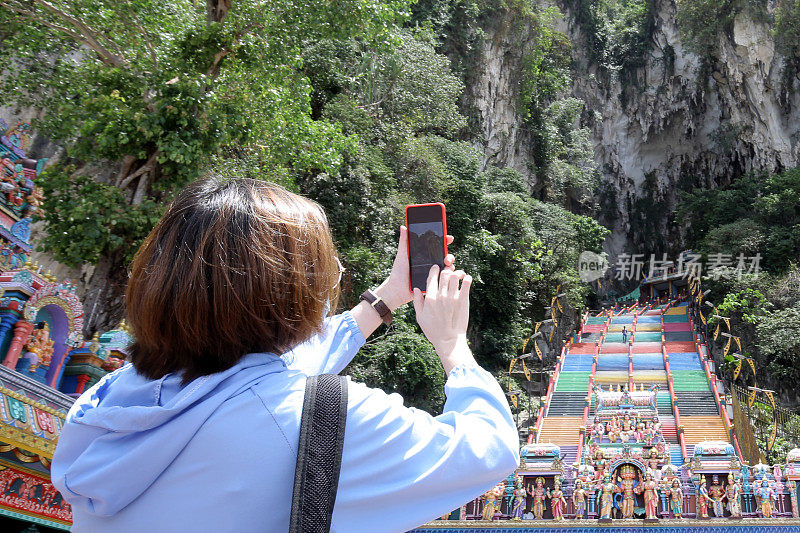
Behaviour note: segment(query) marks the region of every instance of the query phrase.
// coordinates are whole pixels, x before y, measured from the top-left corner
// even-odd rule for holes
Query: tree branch
[[[41,7],[59,19],[74,27],[78,33],[48,21],[29,8],[25,8],[17,1],[13,5],[4,0],[0,4],[14,11],[25,15],[41,23],[46,26],[64,33],[95,51],[105,63],[117,67],[127,66],[127,62],[115,42],[109,41],[117,48],[118,54],[113,53],[100,43],[98,34],[82,21],[68,14],[44,0],[33,0],[33,3]]]
[[[28,17],[42,24],[43,25],[66,34],[72,38],[88,46],[90,45],[82,36],[69,29],[50,22],[42,18],[30,10],[12,5],[4,1],[0,0],[0,6]]]
[[[91,43],[90,47],[115,66],[119,67],[126,66],[126,62],[118,45],[100,32],[94,30],[81,20],[74,17],[59,9],[55,6],[44,0],[32,0],[37,4],[74,26]],[[117,49],[117,55],[114,54],[101,44],[98,35],[101,35],[104,39],[112,44]]]
[[[219,51],[215,54],[214,59],[206,74],[209,78],[214,79],[219,73],[219,65],[225,57],[232,53],[234,48],[238,45],[244,35],[245,35],[252,29],[261,27],[261,24],[249,24],[249,25],[237,32],[230,46],[224,49]]]
[[[155,171],[155,168],[151,166],[148,171],[144,173],[140,179],[134,194],[132,201],[132,205],[140,205],[144,199],[147,192],[148,187],[152,177]]]
[[[123,180],[119,183],[118,188],[124,189],[128,187],[133,180],[137,178],[154,169],[157,158],[160,154],[158,150],[151,155],[143,166],[138,169],[133,173],[129,175]]]
[[[120,170],[117,177],[115,181],[115,186],[119,188],[123,180],[129,173],[132,166],[136,162],[136,157],[129,155],[125,155],[122,161]]]
[[[138,16],[133,10],[129,0],[127,0],[128,10],[132,17],[134,23],[142,35],[144,39],[146,45],[150,53],[152,60],[154,64],[154,69],[158,69],[158,59],[154,48],[148,34],[145,29],[144,29]]]

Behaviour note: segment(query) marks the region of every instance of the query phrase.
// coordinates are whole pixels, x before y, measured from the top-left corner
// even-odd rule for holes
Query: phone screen
[[[409,207],[407,213],[409,240],[410,271],[412,288],[426,289],[427,279],[430,269],[435,264],[444,267],[444,237],[443,210],[440,205]]]

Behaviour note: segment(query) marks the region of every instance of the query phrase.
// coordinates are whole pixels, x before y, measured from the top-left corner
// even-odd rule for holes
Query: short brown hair
[[[127,317],[135,338],[131,351],[133,364],[139,373],[151,379],[157,379],[171,372],[183,372],[184,383],[200,376],[222,371],[236,364],[244,354],[261,352],[284,353],[320,330],[327,309],[336,307],[339,273],[334,246],[325,214],[318,204],[274,184],[252,179],[229,179],[209,178],[191,184],[179,193],[155,228],[148,236],[134,258],[126,293]]]

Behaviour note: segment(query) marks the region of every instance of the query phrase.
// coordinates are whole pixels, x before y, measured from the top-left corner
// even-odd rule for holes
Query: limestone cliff
[[[669,221],[679,191],[699,186],[714,187],[729,183],[732,178],[752,171],[774,171],[797,165],[800,160],[800,79],[785,77],[786,58],[777,53],[770,27],[743,14],[736,17],[732,33],[719,36],[719,45],[705,64],[684,45],[676,20],[675,0],[655,0],[654,19],[650,48],[642,67],[627,76],[635,81],[624,86],[617,74],[604,72],[589,60],[585,36],[572,11],[572,1],[560,5],[564,15],[556,24],[572,40],[573,72],[572,95],[586,102],[581,125],[590,127],[595,160],[601,175],[598,199],[600,220],[614,231],[606,246],[612,257],[619,253],[675,251],[680,245],[680,226]],[[494,23],[488,30],[468,93],[479,118],[483,139],[479,142],[487,163],[512,166],[529,176],[535,189],[535,179],[530,170],[527,138],[516,106],[519,59],[531,41],[518,33],[510,33],[506,24]]]

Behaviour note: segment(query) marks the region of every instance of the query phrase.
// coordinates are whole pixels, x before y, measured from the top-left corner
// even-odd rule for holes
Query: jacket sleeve
[[[448,513],[485,492],[512,473],[519,466],[519,438],[508,404],[500,387],[491,374],[473,364],[454,368],[449,375],[445,390],[447,397],[443,414],[436,417],[404,405],[401,397],[351,382],[348,391],[348,414],[339,487],[332,520],[332,530],[338,532],[404,532]]]
[[[338,374],[348,365],[366,341],[352,315],[348,310],[343,313],[326,319],[322,332],[299,345],[282,356],[288,368],[300,371],[309,376],[330,373]]]

